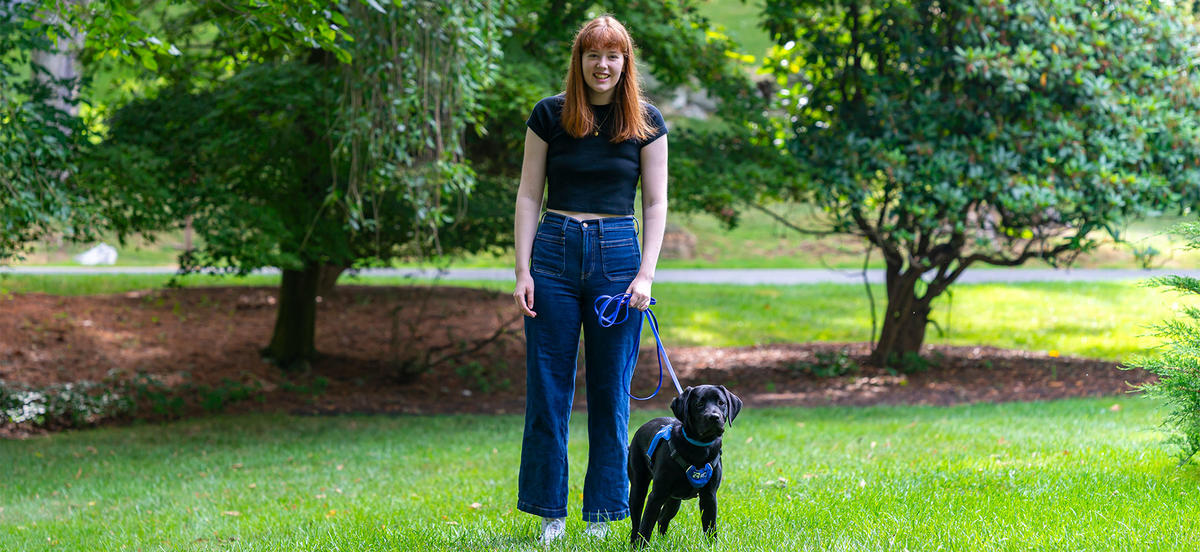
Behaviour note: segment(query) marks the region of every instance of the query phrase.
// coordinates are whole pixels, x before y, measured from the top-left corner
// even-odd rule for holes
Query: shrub
[[[941,359],[939,354],[935,352],[932,358],[928,358],[922,357],[918,352],[907,351],[902,353],[889,355],[885,367],[888,371],[894,374],[913,374],[926,371],[932,366],[936,365]]]
[[[846,349],[830,352],[815,352],[815,361],[811,362],[800,361],[793,365],[792,369],[803,372],[807,372],[816,377],[821,378],[835,377],[859,372],[860,366],[851,358]]]
[[[1156,375],[1157,381],[1136,386],[1148,396],[1164,400],[1171,411],[1162,425],[1171,435],[1167,444],[1179,447],[1180,465],[1188,462],[1200,449],[1200,307],[1183,307],[1180,316],[1152,327],[1152,335],[1163,339],[1165,343],[1156,356],[1142,356],[1129,362],[1129,367],[1144,369]],[[1200,295],[1200,280],[1189,277],[1174,275],[1150,280],[1147,285],[1161,287],[1186,295]],[[1200,224],[1190,223],[1176,227],[1175,231],[1186,239],[1187,249],[1200,249]]]
[[[124,394],[112,390],[106,385],[88,381],[50,385],[42,388],[34,388],[24,385],[10,385],[0,380],[0,422],[19,424],[27,423],[45,427],[75,427],[91,424],[106,418],[123,414],[134,409],[134,403]]]
[[[12,424],[53,429],[90,426],[111,419],[127,417],[158,418],[179,418],[198,407],[210,413],[223,411],[228,405],[264,396],[263,385],[256,380],[244,382],[224,378],[214,386],[200,385],[187,382],[171,387],[152,374],[139,373],[130,379],[121,379],[118,374],[112,374],[102,382],[82,381],[37,387],[0,381],[0,425]],[[315,395],[322,392],[328,380],[318,377],[311,392]]]

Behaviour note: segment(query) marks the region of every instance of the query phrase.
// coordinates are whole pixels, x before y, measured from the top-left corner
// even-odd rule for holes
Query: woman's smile
[[[612,99],[612,95],[616,85],[619,81],[624,68],[625,56],[620,50],[612,49],[599,50],[595,49],[589,49],[583,53],[584,80],[589,88],[589,102],[595,104],[608,104]]]

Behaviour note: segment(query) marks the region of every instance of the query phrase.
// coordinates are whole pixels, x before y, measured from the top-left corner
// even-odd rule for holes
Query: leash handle
[[[630,294],[624,293],[613,296],[601,295],[595,300],[594,307],[600,326],[605,328],[620,324],[626,321],[628,317]],[[648,321],[656,341],[659,369],[659,379],[657,387],[648,397],[638,397],[632,394],[631,390],[627,390],[627,394],[634,400],[648,400],[656,396],[661,389],[663,378],[663,367],[665,366],[679,395],[682,395],[682,390],[662,342],[656,317],[651,310],[648,309],[642,313]],[[631,382],[637,359],[637,351],[632,351],[626,362]],[[656,305],[656,299],[650,298],[650,305]]]

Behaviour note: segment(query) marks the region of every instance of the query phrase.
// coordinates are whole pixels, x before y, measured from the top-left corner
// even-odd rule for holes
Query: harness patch
[[[713,469],[711,464],[705,464],[704,469],[698,469],[693,466],[689,466],[686,473],[689,482],[694,488],[699,488],[708,483],[713,473]]]
[[[702,487],[710,481],[713,473],[713,469],[711,463],[706,463],[703,468],[698,468],[689,464],[679,456],[670,440],[672,429],[672,425],[666,425],[659,430],[653,437],[647,450],[647,456],[652,459],[655,451],[659,443],[665,441],[670,451],[670,456],[682,467],[686,469],[685,474],[690,485],[697,489]]]

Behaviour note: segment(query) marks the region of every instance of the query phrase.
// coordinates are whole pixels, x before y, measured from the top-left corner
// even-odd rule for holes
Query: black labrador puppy
[[[702,527],[706,534],[713,535],[717,513],[716,493],[722,480],[721,439],[726,424],[730,424],[740,411],[743,402],[723,386],[703,385],[688,388],[671,402],[671,407],[676,418],[661,417],[651,420],[640,427],[632,438],[628,459],[632,524],[630,541],[636,545],[647,543],[657,521],[660,534],[665,534],[670,522],[677,513],[682,500],[699,497]],[[654,485],[647,502],[647,491],[652,480]]]

